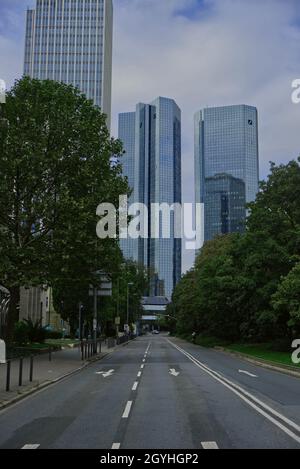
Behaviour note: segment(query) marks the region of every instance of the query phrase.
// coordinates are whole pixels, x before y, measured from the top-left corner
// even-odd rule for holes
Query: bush
[[[21,321],[15,324],[14,335],[14,340],[19,346],[26,345],[29,341],[29,336],[28,331],[29,333],[28,325],[23,321]]]
[[[35,323],[30,319],[25,319],[19,322],[15,325],[14,338],[15,342],[19,345],[25,345],[28,343],[44,343],[46,336],[46,331],[41,325],[41,321],[36,321]]]
[[[46,335],[46,339],[54,339],[54,340],[58,339],[62,339],[63,337],[63,336],[62,332],[58,331],[47,331],[47,329],[45,333]]]
[[[228,345],[231,343],[230,342],[225,340],[219,339],[215,337],[207,336],[203,336],[199,335],[201,336],[197,336],[195,342],[196,344],[207,348],[213,348],[217,346],[223,346]]]
[[[45,341],[46,335],[46,331],[41,325],[41,321],[39,320],[34,323],[31,319],[26,319],[23,321],[27,324],[28,328],[28,333],[29,341],[32,343],[36,342],[37,343],[44,343]]]
[[[292,351],[292,346],[291,348],[292,341],[290,338],[284,337],[285,338],[280,338],[272,341],[272,342],[269,347],[270,350],[280,352],[287,352],[291,353]]]

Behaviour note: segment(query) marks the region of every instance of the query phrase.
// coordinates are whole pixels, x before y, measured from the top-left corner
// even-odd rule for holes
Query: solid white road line
[[[243,370],[238,370],[239,373],[248,375],[249,376],[253,378],[258,378],[258,376],[251,373],[247,371]]]
[[[138,372],[137,377],[140,378],[142,374],[141,372]]]
[[[215,442],[201,442],[202,448],[205,449],[219,449],[217,443]]]
[[[128,401],[126,405],[125,410],[123,414],[122,418],[128,418],[131,410],[132,405],[132,401]]]
[[[26,449],[33,450],[38,449],[40,446],[40,444],[27,444],[25,445],[21,448],[26,450],[28,450]]]
[[[132,391],[136,391],[137,388],[139,383],[137,382],[135,382],[132,388]]]
[[[266,410],[293,428],[300,433],[300,428],[297,424],[275,410],[251,394],[241,387],[226,378],[217,372],[209,368],[183,349],[172,343],[171,341],[167,340],[171,345],[183,354],[188,358],[198,367],[208,374],[217,381],[230,390],[239,397],[250,406],[279,428],[285,433],[293,439],[300,444],[300,437],[294,433],[280,422],[270,415],[248,399],[248,397],[258,404]]]
[[[121,449],[120,448],[121,444],[119,443],[115,443],[112,445],[112,449],[115,450]]]

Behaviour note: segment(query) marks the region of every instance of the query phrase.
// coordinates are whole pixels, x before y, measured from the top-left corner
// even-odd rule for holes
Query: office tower
[[[246,204],[245,185],[243,181],[225,173],[226,174],[218,174],[205,180],[205,212],[204,216],[205,222],[205,239],[208,240],[212,239],[219,234],[224,234],[236,232],[243,232],[245,225],[245,208]]]
[[[39,79],[49,79],[74,85],[81,91],[107,114],[107,124],[110,129],[111,113],[112,50],[113,10],[112,0],[36,0],[36,9],[28,9],[27,14],[25,48],[24,74]]]
[[[161,97],[149,104],[139,103],[136,107],[136,113],[121,114],[119,118],[119,137],[124,143],[125,154],[123,164],[123,169],[133,187],[133,202],[143,203],[148,208],[148,235],[147,239],[140,238],[136,240],[121,242],[124,254],[133,253],[132,258],[137,262],[147,267],[151,273],[150,296],[165,296],[170,298],[174,287],[181,277],[181,239],[175,237],[174,222],[174,212],[170,216],[170,238],[163,238],[163,224],[161,216],[159,223],[159,238],[155,239],[151,234],[151,230],[157,222],[152,209],[152,204],[167,204],[171,206],[176,203],[181,203],[181,111],[173,100]],[[123,243],[128,243],[126,248]]]
[[[204,203],[205,235],[205,241],[212,239],[216,235],[225,232],[231,232],[242,231],[246,218],[246,208],[240,209],[244,199],[247,204],[254,200],[258,191],[259,173],[258,140],[258,120],[256,108],[244,105],[237,105],[204,109],[195,114],[195,187],[196,203]]]
[[[123,142],[123,147],[126,152],[122,158],[122,162],[123,174],[127,176],[129,187],[132,189],[132,193],[128,200],[128,205],[134,203],[134,194],[133,190],[134,186],[135,168],[135,120],[136,116],[134,111],[127,113],[119,114],[118,135],[119,139]],[[137,255],[135,251],[136,240],[128,238],[129,239],[121,239],[120,244],[123,254],[126,259],[137,261]]]

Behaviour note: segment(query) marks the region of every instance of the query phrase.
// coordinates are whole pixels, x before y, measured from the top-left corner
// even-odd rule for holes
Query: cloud
[[[194,201],[193,132],[193,114],[202,107],[243,103],[257,106],[259,113],[260,166],[262,179],[267,176],[270,161],[286,162],[300,154],[299,127],[300,107],[291,103],[291,81],[300,76],[300,31],[299,27],[300,3],[293,0],[265,0],[206,0],[196,9],[197,1],[125,0],[115,0],[115,10],[114,105],[114,117],[120,111],[133,110],[135,103],[141,101],[148,102],[159,95],[175,98],[182,111],[183,135],[183,194],[185,201]],[[191,265],[192,255],[184,253],[184,269]]]
[[[296,78],[300,78],[300,0],[185,0],[114,0],[115,19],[113,85],[113,131],[117,135],[117,116],[119,112],[133,110],[137,101],[149,102],[159,95],[174,98],[182,110],[183,140],[183,195],[185,201],[194,201],[193,185],[194,179],[193,146],[193,116],[196,111],[206,106],[246,103],[257,106],[259,113],[260,165],[262,179],[268,174],[269,161],[286,162],[300,154],[299,128],[300,107],[291,102],[291,83]],[[23,34],[25,23],[25,10],[28,3],[33,4],[33,0],[0,0],[0,77],[6,79],[11,85],[13,78],[22,74],[23,54]],[[191,264],[191,255],[184,255],[184,269]]]

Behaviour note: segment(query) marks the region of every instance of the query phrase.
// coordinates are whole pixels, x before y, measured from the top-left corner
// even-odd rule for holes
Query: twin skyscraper
[[[107,114],[107,123],[110,128],[111,114],[113,12],[112,0],[36,0],[36,9],[29,9],[27,13],[24,74],[39,79],[50,79],[75,85],[80,90]],[[204,204],[204,239],[209,240],[220,234],[243,231],[246,214],[246,203],[254,200],[258,190],[258,133],[257,110],[251,106],[240,105],[204,109],[195,115],[195,195],[196,203]],[[174,100],[160,97],[150,104],[137,104],[135,112],[119,114],[119,138],[123,141],[125,154],[122,160],[123,169],[133,190],[130,202],[139,202],[149,208],[149,230],[151,222],[151,204],[178,204],[182,203],[181,152],[181,112]],[[146,238],[122,240],[121,245],[125,257],[144,265],[152,272],[150,291],[151,296],[164,296],[171,297],[174,287],[181,277],[182,253],[182,244],[171,227],[170,238]]]
[[[182,202],[181,177],[181,112],[174,100],[160,97],[150,104],[137,104],[135,112],[123,113],[119,115],[119,138],[123,141],[125,153],[123,160],[123,170],[132,188],[131,203],[143,203],[148,207],[149,217],[149,237],[145,239],[127,239],[120,242],[125,257],[144,265],[153,273],[151,285],[151,296],[164,296],[171,297],[173,290],[181,275],[182,242],[174,236],[174,227],[171,228],[171,235],[169,239],[151,239],[151,203],[171,205]],[[244,105],[236,105],[203,109],[195,114],[195,149],[194,153],[195,183],[195,202],[204,206],[204,241],[212,240],[216,235],[245,231],[246,204],[254,200],[258,191],[259,167],[258,160],[258,120],[256,108]],[[160,225],[165,222],[161,218]]]

